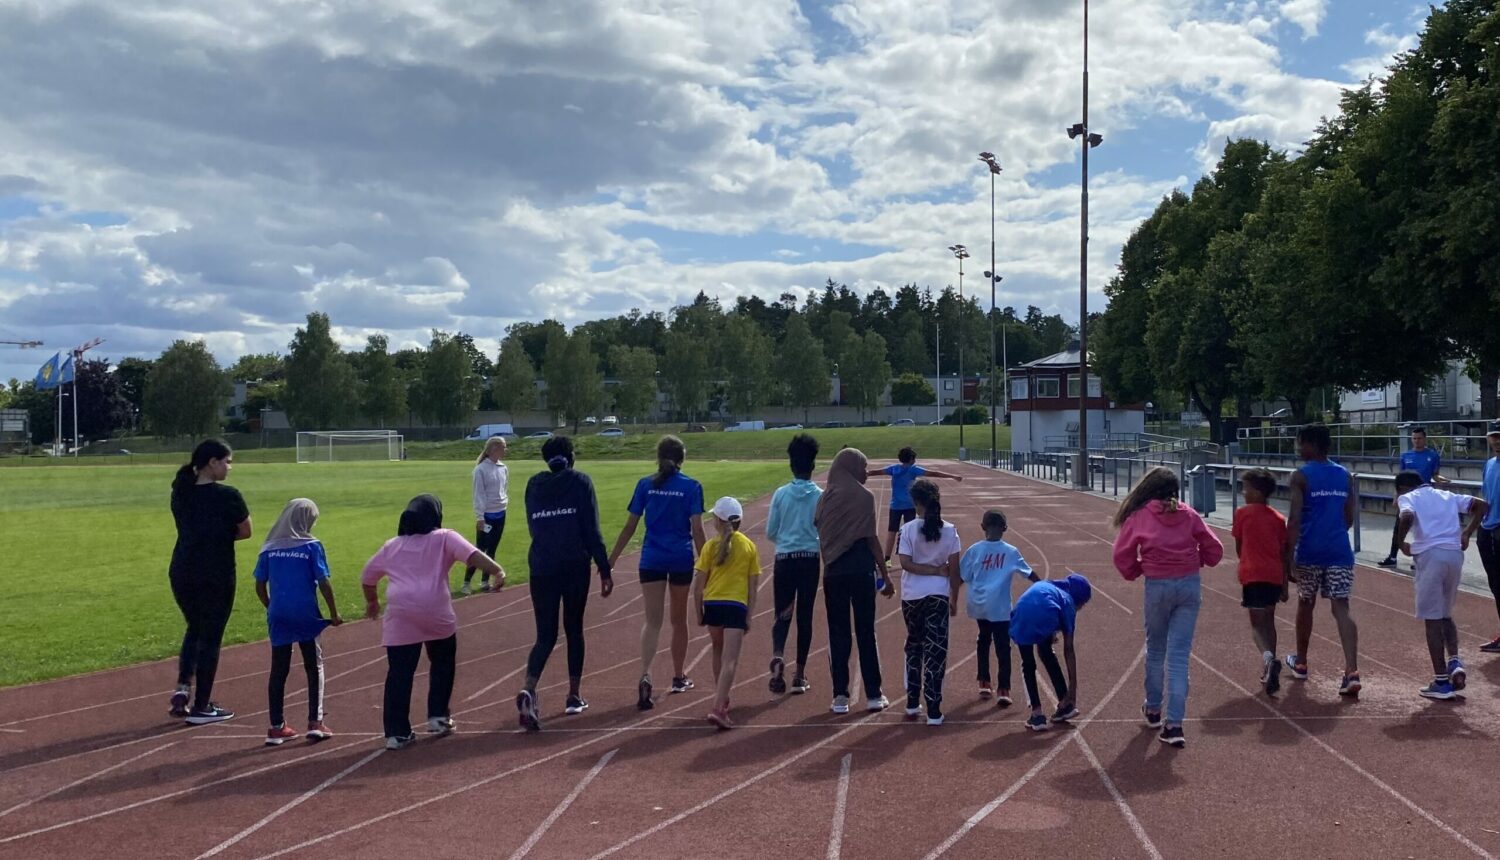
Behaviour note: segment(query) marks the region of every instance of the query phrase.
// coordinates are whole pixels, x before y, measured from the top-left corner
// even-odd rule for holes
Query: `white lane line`
[[[12,734],[16,734],[25,733],[25,729],[5,728],[0,728],[0,732]]]
[[[1080,737],[1076,730],[1070,737],[1057,744],[1030,769],[1003,792],[971,816],[950,836],[926,855],[925,860],[935,860],[943,855],[986,818],[1034,779],[1069,743]],[[1088,724],[1117,694],[1126,680],[1130,678],[1144,657],[1145,651],[1144,646],[1107,694],[1094,708],[1080,726]]]
[[[185,795],[199,793],[213,787],[304,762],[309,759],[341,750],[367,741],[359,740],[351,743],[308,754],[304,756],[193,786],[65,821],[55,823],[49,826],[0,838],[0,845],[58,830]]]
[[[1086,740],[1078,733],[1076,740],[1084,755],[1100,779],[1140,843],[1152,860],[1163,860],[1162,856],[1116,785],[1103,766]]]
[[[384,748],[378,749],[315,786],[243,830],[211,849],[200,855],[197,860],[214,856],[231,847],[273,821],[288,811],[305,802],[310,800],[322,791],[375,759],[385,752]]]
[[[103,768],[71,782],[21,802],[0,812],[0,818],[17,811],[123,767],[174,745],[175,741],[157,747],[107,767]]]
[[[622,611],[642,598],[643,595],[639,594],[605,614],[604,618],[610,618]]]
[[[845,821],[846,810],[852,758],[852,753],[845,755],[841,761],[840,777],[838,782],[828,847],[826,855],[827,860],[840,860]]]
[[[55,757],[19,765],[0,771],[0,775],[16,772],[72,759],[101,752],[161,739],[172,733],[181,729],[160,732],[142,737]]]
[[[618,748],[606,753],[572,790],[530,835],[524,843],[510,856],[510,860],[522,860],[544,836],[555,822],[564,814],[618,752]]]
[[[517,596],[506,601],[500,605],[485,612],[477,616],[476,620],[488,618],[505,610],[509,609],[529,598],[529,590],[521,590]],[[520,589],[522,586],[510,586],[514,589]]]
[[[1454,839],[1480,857],[1496,860],[1493,855],[1424,808],[1361,766],[1298,723],[1295,719],[1278,711],[1263,699],[1255,695],[1228,676],[1194,653],[1193,659],[1245,696],[1270,711],[1336,759]]]
[[[499,685],[521,673],[526,667],[523,665],[509,672],[467,697],[462,701],[469,702],[487,693]]]

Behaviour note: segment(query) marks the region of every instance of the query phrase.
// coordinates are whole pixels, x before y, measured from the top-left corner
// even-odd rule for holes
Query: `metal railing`
[[[1350,423],[1328,425],[1332,439],[1331,455],[1399,456],[1407,448],[1411,428],[1419,426],[1426,430],[1429,444],[1446,458],[1487,457],[1484,435],[1489,421],[1479,418],[1468,420],[1356,424]],[[1296,435],[1303,425],[1263,424],[1238,428],[1237,440],[1244,453],[1293,455],[1297,454]]]

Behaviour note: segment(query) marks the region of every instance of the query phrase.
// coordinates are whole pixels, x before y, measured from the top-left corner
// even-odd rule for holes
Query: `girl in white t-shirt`
[[[918,718],[925,697],[928,726],[941,725],[944,718],[941,706],[943,681],[946,669],[950,619],[957,609],[952,599],[958,581],[961,545],[955,526],[942,518],[939,488],[931,480],[919,479],[911,487],[910,492],[918,518],[905,524],[899,530],[898,549],[902,569],[901,582],[902,609],[907,628],[906,653],[906,716]]]

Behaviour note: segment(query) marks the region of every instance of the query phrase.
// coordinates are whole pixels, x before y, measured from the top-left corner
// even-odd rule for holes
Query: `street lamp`
[[[1083,1],[1082,121],[1067,129],[1068,138],[1080,141],[1081,154],[1080,292],[1079,351],[1080,355],[1079,432],[1079,463],[1074,475],[1075,488],[1089,487],[1087,398],[1088,393],[1087,324],[1088,310],[1087,287],[1088,219],[1088,173],[1089,151],[1103,143],[1103,136],[1088,130],[1088,0]]]
[[[990,174],[991,244],[991,268],[983,273],[990,282],[991,291],[990,338],[990,369],[989,380],[990,392],[991,450],[990,465],[993,470],[998,467],[997,437],[997,414],[995,384],[995,318],[997,309],[996,290],[1003,277],[996,273],[996,228],[995,205],[995,178],[1000,174],[1002,169],[993,153],[987,151],[979,153],[978,158],[987,165]]]
[[[964,388],[965,380],[963,362],[964,333],[963,318],[964,309],[963,290],[963,261],[971,256],[963,244],[954,244],[947,249],[958,259],[959,275],[959,313],[958,358],[959,447],[961,455],[964,447],[965,393]]]

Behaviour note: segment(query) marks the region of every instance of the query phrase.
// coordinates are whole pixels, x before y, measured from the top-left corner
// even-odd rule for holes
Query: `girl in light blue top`
[[[778,695],[786,692],[784,650],[793,617],[798,621],[796,662],[791,689],[792,694],[804,694],[811,688],[804,673],[811,642],[814,607],[820,576],[818,533],[814,524],[816,508],[823,491],[811,480],[819,445],[816,439],[805,433],[794,436],[787,449],[793,480],[776,490],[770,507],[767,536],[775,546],[773,581],[775,620],[772,628],[773,654],[770,664],[769,690]]]
[[[1009,623],[1012,609],[1012,579],[1036,582],[1038,577],[1016,548],[1003,539],[1009,523],[1001,510],[993,509],[984,513],[981,524],[987,538],[970,546],[960,560],[960,579],[968,588],[966,606],[969,617],[975,620],[978,626],[977,655],[979,697],[986,700],[996,694],[991,682],[989,651],[993,643],[998,665],[999,675],[998,706],[1004,708],[1013,703],[1010,693],[1011,671]]]

